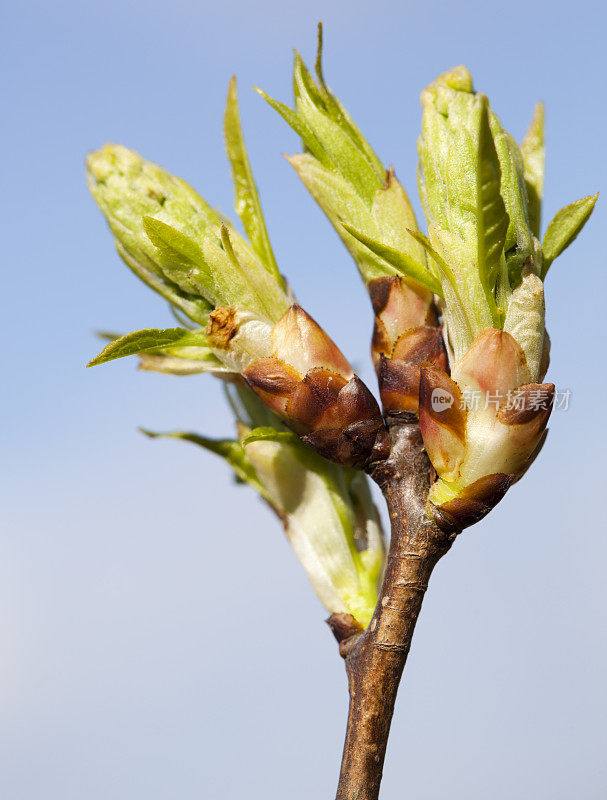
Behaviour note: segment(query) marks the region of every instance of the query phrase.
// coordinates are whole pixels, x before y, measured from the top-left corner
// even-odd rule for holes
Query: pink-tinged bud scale
[[[481,519],[504,495],[508,487],[524,473],[539,451],[553,404],[555,388],[553,384],[528,383],[529,373],[524,352],[518,343],[510,334],[498,329],[484,329],[479,333],[466,353],[452,367],[452,378],[437,368],[422,368],[420,387],[420,423],[425,446],[439,477],[429,494],[429,510],[439,524],[466,526]]]
[[[434,365],[443,370],[448,370],[448,358],[441,331],[437,326],[437,317],[430,291],[414,289],[402,278],[393,276],[374,279],[368,285],[375,315],[374,329],[372,343],[372,355],[378,376],[379,389],[384,411],[391,414],[402,412],[417,413],[419,404],[420,365]]]
[[[364,466],[373,457],[376,446],[385,436],[385,428],[378,404],[363,382],[355,376],[350,365],[336,345],[318,324],[299,306],[293,305],[274,326],[271,333],[272,357],[254,360],[243,372],[245,380],[261,399],[323,456],[338,463],[353,466]]]

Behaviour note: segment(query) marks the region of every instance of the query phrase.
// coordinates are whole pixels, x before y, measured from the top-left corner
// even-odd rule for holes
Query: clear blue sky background
[[[298,149],[295,137],[249,87],[258,83],[279,99],[289,99],[293,45],[312,60],[317,19],[326,20],[326,75],[378,152],[414,193],[420,90],[442,70],[465,61],[511,132],[522,137],[536,99],[546,100],[548,150],[545,219],[569,201],[607,187],[605,152],[605,11],[602,3],[476,2],[250,2],[25,0],[5,8],[3,29],[4,123],[2,127],[3,353],[0,573],[0,795],[7,800],[321,799],[333,797],[347,700],[343,669],[319,606],[274,520],[248,489],[235,488],[224,465],[187,444],[146,441],[136,426],[229,433],[229,420],[212,379],[181,379],[138,373],[132,360],[85,371],[84,365],[99,347],[91,331],[171,325],[167,308],[134,279],[115,254],[106,228],[85,187],[83,157],[106,140],[124,143],[192,182],[212,203],[229,212],[233,203],[221,138],[221,116],[229,76],[238,73],[245,128],[277,255],[304,305],[323,322],[368,379],[370,313],[352,263],[280,154]],[[604,199],[581,239],[553,266],[548,285],[549,323],[553,346],[552,381],[574,392],[569,412],[555,412],[547,445],[535,468],[486,521],[462,536],[436,573],[420,621],[394,723],[382,797],[424,800],[597,800],[606,796],[606,600],[605,452]]]

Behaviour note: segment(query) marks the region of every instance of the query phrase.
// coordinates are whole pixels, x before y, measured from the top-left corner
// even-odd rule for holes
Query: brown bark
[[[413,415],[389,420],[392,447],[389,458],[373,467],[369,472],[382,490],[387,502],[391,520],[391,540],[386,569],[378,603],[370,625],[364,633],[355,633],[341,642],[340,650],[346,661],[350,698],[347,730],[336,800],[377,800],[388,738],[398,687],[429,578],[436,563],[449,550],[456,534],[443,531],[425,515],[424,509],[432,478],[432,468],[424,450],[418,423]]]

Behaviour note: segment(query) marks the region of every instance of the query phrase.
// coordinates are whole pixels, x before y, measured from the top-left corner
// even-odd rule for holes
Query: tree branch
[[[432,478],[432,468],[424,449],[417,419],[410,415],[389,419],[392,448],[389,458],[375,465],[369,472],[382,490],[387,502],[392,526],[390,547],[385,574],[377,606],[370,624],[364,633],[354,633],[340,643],[340,650],[346,661],[350,698],[348,722],[336,800],[378,800],[388,737],[399,683],[409,651],[414,630],[431,573],[438,561],[450,548],[457,534],[444,532],[425,516],[424,509]]]

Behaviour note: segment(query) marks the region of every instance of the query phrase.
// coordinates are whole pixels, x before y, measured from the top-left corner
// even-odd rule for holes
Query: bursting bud
[[[224,458],[240,481],[249,484],[273,509],[282,521],[286,535],[297,557],[302,564],[319,599],[330,614],[346,614],[354,617],[354,626],[364,629],[370,620],[377,600],[377,593],[385,558],[385,544],[379,516],[372,500],[367,477],[361,472],[331,464],[307,446],[279,420],[243,382],[238,379],[225,387],[236,418],[238,438],[233,440],[216,440],[189,433],[153,434],[190,441]]]
[[[425,247],[432,268],[441,285],[440,309],[450,358],[451,375],[437,365],[422,365],[420,385],[420,423],[425,445],[438,477],[429,494],[428,511],[444,529],[460,530],[484,517],[528,468],[542,447],[554,397],[554,384],[542,383],[548,366],[548,339],[545,329],[544,279],[551,262],[576,236],[590,215],[596,197],[586,198],[563,209],[549,226],[541,246],[538,240],[543,172],[543,136],[541,111],[537,111],[522,148],[515,143],[490,108],[487,96],[474,92],[470,73],[462,66],[443,74],[422,93],[423,120],[419,148],[419,187],[428,223],[429,237],[415,236]]]
[[[234,82],[230,86],[225,121],[226,143],[236,187],[236,204],[250,241],[243,238],[189,186],[126,148],[110,145],[89,156],[87,163],[90,189],[108,221],[122,257],[138,276],[167,299],[175,310],[193,322],[186,327],[137,331],[112,341],[89,365],[97,364],[134,353],[142,357],[143,367],[171,372],[179,371],[179,362],[166,359],[188,353],[188,372],[206,371],[244,376],[254,391],[300,435],[322,455],[340,464],[362,467],[383,453],[387,436],[378,404],[327,334],[296,304],[276,266],[243,143]]]
[[[89,186],[114,235],[120,255],[135,273],[196,323],[207,323],[209,311],[221,305],[245,310],[268,322],[277,321],[290,304],[281,279],[267,269],[247,241],[221,218],[189,185],[125,147],[107,145],[87,158]]]
[[[378,375],[380,392],[385,412],[417,412],[420,369],[422,361],[446,367],[446,354],[434,307],[433,292],[441,292],[440,284],[428,268],[425,249],[409,232],[418,230],[412,206],[393,169],[386,169],[339,100],[326,85],[322,68],[322,25],[320,25],[315,78],[307,69],[300,56],[296,53],[293,80],[295,97],[293,109],[259,92],[301,138],[306,152],[288,158],[301,180],[329,219],[352,256],[370,295],[375,315],[372,355]]]
[[[378,448],[385,444],[386,434],[380,410],[375,399],[363,382],[355,375],[350,365],[341,352],[320,326],[300,306],[294,305],[271,330],[271,354],[252,363],[243,372],[244,378],[257,395],[323,456],[338,463],[353,466],[364,466]]]

